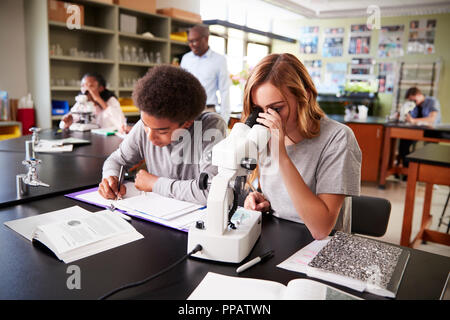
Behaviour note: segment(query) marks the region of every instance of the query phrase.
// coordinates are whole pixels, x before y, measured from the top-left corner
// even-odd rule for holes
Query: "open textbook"
[[[137,190],[133,182],[126,182],[125,185],[127,191],[122,200],[109,200],[102,197],[98,192],[98,188],[93,188],[65,195],[68,197],[102,207],[108,208],[112,205],[117,209],[126,214],[135,217],[167,226],[182,231],[187,231],[195,222],[204,218],[205,213],[204,206],[171,198],[164,197],[153,192],[144,192]]]
[[[409,252],[404,249],[378,241],[367,238],[341,232],[337,232],[333,237],[318,241],[314,241],[297,252],[277,266],[278,267],[298,272],[304,273],[310,277],[317,278],[351,288],[360,292],[365,291],[378,295],[392,298],[396,296],[401,280],[409,258]]]
[[[295,279],[290,281],[286,286],[280,283],[273,281],[258,279],[227,276],[211,272],[209,272],[188,298],[188,300],[361,300],[359,298],[319,282],[307,279]]]
[[[68,263],[120,246],[139,239],[144,238],[132,225],[116,215],[107,210],[93,213],[77,206],[34,216],[5,222],[4,224],[30,241],[38,241],[48,248],[61,260]]]

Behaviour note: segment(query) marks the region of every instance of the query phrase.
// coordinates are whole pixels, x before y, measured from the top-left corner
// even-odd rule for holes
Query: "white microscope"
[[[270,136],[270,132],[268,128],[255,123],[261,108],[252,113],[246,123],[236,123],[228,137],[213,147],[212,152],[212,164],[218,167],[218,174],[213,177],[207,201],[206,216],[206,221],[197,221],[196,225],[190,228],[188,234],[188,253],[198,244],[202,245],[202,250],[192,255],[194,257],[224,262],[239,263],[250,253],[261,233],[261,213],[241,208],[237,209],[237,198],[245,183],[248,173],[256,168],[258,156],[267,146]],[[200,180],[200,188],[207,189],[207,175],[203,174]],[[234,214],[233,223],[231,218]]]
[[[72,108],[70,112],[75,115],[77,115],[78,120],[72,124],[69,128],[72,131],[89,131],[100,127],[92,121],[95,117],[95,107],[94,103],[88,100],[88,96],[84,94],[80,94],[75,97],[76,103]]]
[[[408,101],[410,100],[406,101],[405,101],[400,108],[399,115],[399,121],[401,122],[405,122],[407,114],[411,112],[416,106],[416,103],[413,101]]]
[[[402,122],[406,122],[406,118],[407,114],[411,112],[416,106],[415,102],[407,100],[395,111],[391,113],[388,117],[388,121]]]

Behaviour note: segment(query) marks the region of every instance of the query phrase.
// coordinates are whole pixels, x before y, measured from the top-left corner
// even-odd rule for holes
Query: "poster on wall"
[[[318,60],[307,60],[303,61],[303,62],[309,73],[316,87],[320,84],[321,80],[321,74],[322,62],[319,58]]]
[[[323,57],[339,57],[343,55],[344,30],[344,28],[326,28],[324,34],[325,35],[322,52]]]
[[[403,56],[403,47],[404,25],[393,25],[391,26],[382,26],[379,34],[378,55],[381,58],[386,58]]]
[[[408,54],[433,54],[435,51],[435,43],[436,19],[422,19],[420,20],[414,20],[410,21],[410,26],[409,31],[407,51]]]
[[[370,54],[370,50],[371,32],[365,23],[358,25],[351,25],[350,33],[349,48],[348,53],[356,55],[366,55]]]
[[[378,92],[381,93],[386,93],[391,94],[393,93],[395,78],[395,63],[391,62],[387,62],[389,63],[379,63],[378,66],[379,71],[378,74]]]
[[[319,27],[317,26],[312,27],[308,26],[306,27],[302,27],[300,31],[300,40],[299,38],[300,46],[300,54],[317,54],[318,52]]]
[[[332,63],[327,63],[323,80],[318,88],[318,92],[325,93],[331,93],[335,94],[343,91],[345,85],[346,79],[347,67],[347,63],[343,62],[336,62]]]

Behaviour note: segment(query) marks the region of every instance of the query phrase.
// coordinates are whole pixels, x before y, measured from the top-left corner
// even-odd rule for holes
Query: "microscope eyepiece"
[[[254,107],[253,111],[251,113],[247,119],[245,123],[245,124],[251,128],[252,127],[257,123],[256,119],[258,118],[258,114],[263,112],[262,108],[258,107]]]

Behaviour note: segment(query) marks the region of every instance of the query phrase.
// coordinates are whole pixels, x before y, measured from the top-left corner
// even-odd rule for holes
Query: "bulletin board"
[[[436,19],[423,19],[419,20],[414,20],[410,21],[410,25],[408,39],[407,54],[433,54],[435,51],[435,39],[436,23]]]
[[[324,40],[322,52],[322,57],[339,57],[343,55],[344,46],[344,28],[326,28],[324,34]]]
[[[385,93],[392,94],[394,89],[395,77],[395,72],[396,64],[393,62],[388,62],[386,63],[378,63],[378,92],[381,93]]]
[[[300,31],[300,40],[299,38],[300,46],[300,54],[317,54],[318,52],[319,29],[319,27],[317,26],[305,26],[307,27],[302,27]]]
[[[403,56],[403,48],[404,26],[402,25],[394,25],[390,26],[382,26],[379,35],[378,53],[378,57],[382,58],[386,58],[397,57]]]
[[[304,64],[308,71],[315,85],[317,86],[320,84],[321,80],[321,75],[322,61],[319,59],[316,60],[306,60],[305,59]]]
[[[371,29],[370,31],[366,24],[360,24],[358,25],[351,25],[348,53],[352,55],[369,55],[370,53]]]
[[[326,64],[324,80],[321,86],[324,92],[330,93],[338,93],[343,90],[346,80],[347,67],[347,63],[343,62],[330,62]]]

